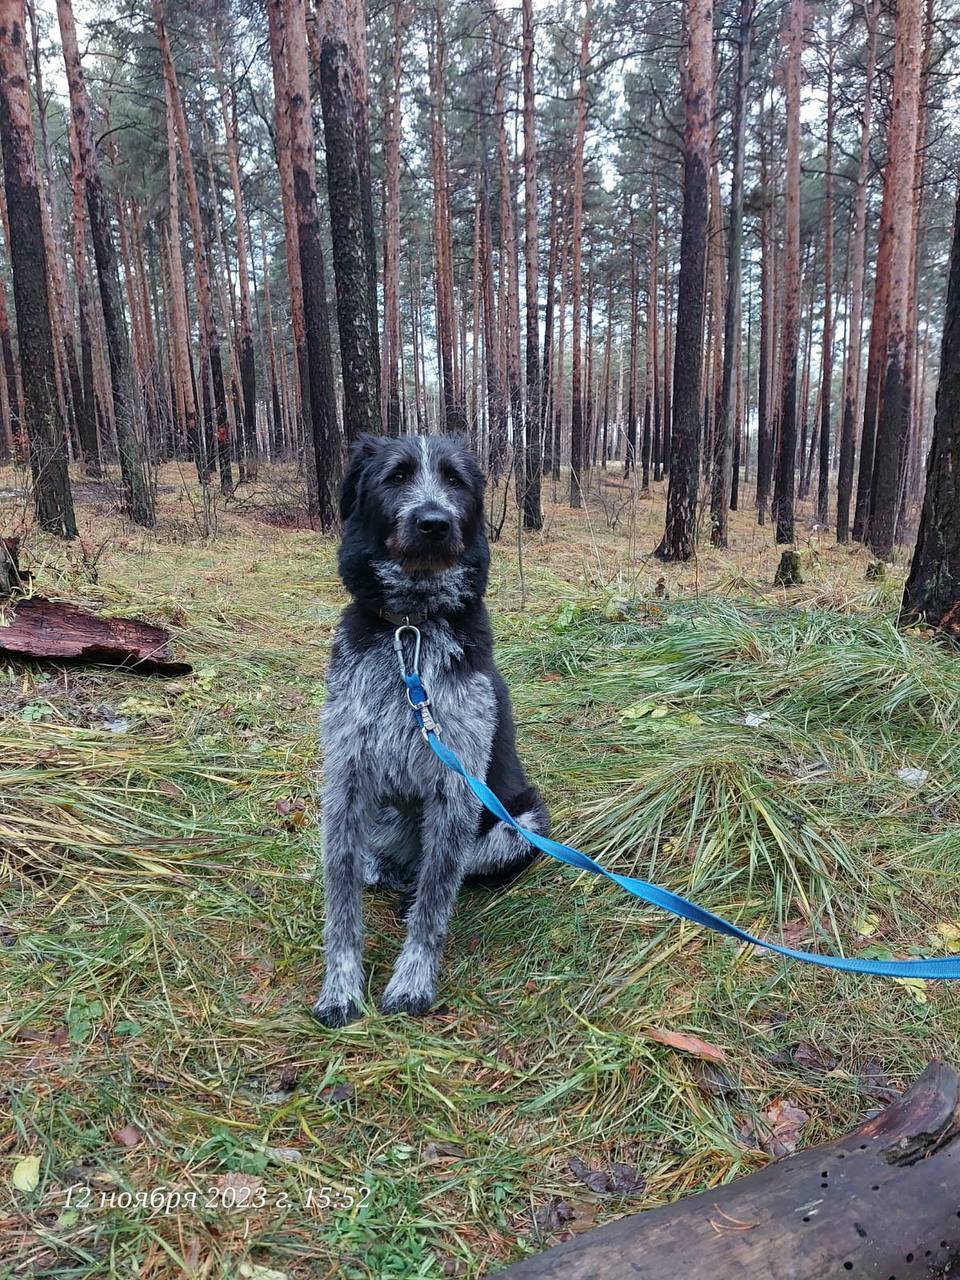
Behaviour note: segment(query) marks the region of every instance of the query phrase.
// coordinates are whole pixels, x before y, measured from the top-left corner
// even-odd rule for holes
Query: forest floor
[[[199,537],[190,488],[175,468],[164,469],[158,530],[143,533],[117,519],[106,489],[78,484],[82,542],[66,546],[31,533],[24,548],[39,591],[167,624],[194,674],[171,679],[90,668],[0,668],[0,1276],[91,1278],[474,1277],[605,1220],[727,1181],[790,1149],[836,1136],[894,1095],[934,1055],[957,1058],[960,994],[952,984],[888,982],[833,974],[736,945],[640,906],[615,888],[543,861],[502,894],[464,893],[456,913],[436,1011],[420,1022],[371,1014],[343,1031],[324,1031],[307,1014],[323,975],[316,827],[317,720],[330,635],[343,602],[331,541],[263,519],[280,488],[270,482],[220,514],[215,539]],[[494,551],[490,596],[501,664],[514,695],[522,756],[549,801],[558,832],[622,871],[639,871],[762,933],[826,951],[896,956],[960,949],[960,664],[955,651],[894,625],[903,567],[867,581],[867,555],[806,532],[800,546],[805,585],[786,593],[772,586],[778,553],[749,508],[733,516],[731,549],[679,567],[650,559],[663,519],[663,488],[651,500],[609,499],[577,514],[551,502],[543,535],[524,537],[522,587],[512,529]],[[368,900],[370,992],[379,993],[403,936],[389,900]],[[15,478],[0,471],[0,503]]]

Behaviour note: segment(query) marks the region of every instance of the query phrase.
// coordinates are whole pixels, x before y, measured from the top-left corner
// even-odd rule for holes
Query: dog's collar
[[[418,626],[425,622],[429,616],[426,612],[412,613],[398,613],[385,608],[379,608],[378,613],[379,617],[397,627],[407,625]]]

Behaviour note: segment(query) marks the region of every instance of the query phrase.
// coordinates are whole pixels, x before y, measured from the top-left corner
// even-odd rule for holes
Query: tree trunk
[[[312,439],[318,485],[317,512],[323,529],[332,526],[334,515],[333,489],[337,483],[338,429],[319,212],[306,38],[305,0],[283,0],[285,35],[287,103],[301,280],[303,295],[312,424]],[[270,0],[271,6],[281,1]]]
[[[80,367],[77,360],[73,310],[67,299],[66,269],[60,235],[62,224],[59,205],[57,174],[47,124],[48,100],[44,92],[35,0],[28,0],[27,9],[31,35],[31,49],[34,77],[36,112],[39,126],[43,164],[43,180],[41,184],[41,211],[46,241],[47,262],[50,275],[47,285],[56,307],[53,315],[55,350],[62,357],[61,378],[64,387],[67,416],[76,429],[76,442],[83,452],[85,440],[81,436],[82,390]],[[85,439],[89,444],[89,430],[85,431]]]
[[[24,0],[0,0],[0,135],[9,230],[9,242],[27,431],[36,516],[41,528],[65,538],[75,537],[77,530],[68,473],[64,423],[57,398],[54,342],[51,320],[46,249],[42,233],[40,194],[37,179],[25,51]]]
[[[772,265],[773,251],[771,222],[773,197],[769,189],[769,172],[766,139],[765,133],[760,140],[760,175],[761,197],[760,228],[761,276],[760,329],[758,363],[758,431],[756,502],[758,525],[765,526],[773,471],[773,385],[772,381],[775,296]]]
[[[377,366],[378,354],[371,329],[362,194],[343,0],[332,0],[323,7],[325,23],[321,40],[320,77],[337,306],[344,399],[344,433],[349,444],[365,433],[382,434]]]
[[[771,1163],[750,1175],[660,1208],[629,1215],[499,1273],[506,1280],[647,1280],[665,1276],[774,1277],[784,1280],[866,1280],[867,1276],[908,1280],[955,1274],[954,1264],[960,1252],[960,1217],[957,1213],[955,1168],[960,1121],[960,1079],[952,1067],[932,1062],[905,1096],[845,1137]]]
[[[176,372],[185,438],[202,484],[207,482],[214,468],[214,448],[208,432],[200,429],[189,342],[190,323],[179,237],[180,215],[176,129],[173,98],[169,79],[164,76],[164,90],[167,142],[168,207],[168,261],[171,291],[173,365]]]
[[[581,301],[584,156],[587,98],[587,72],[591,26],[590,0],[585,0],[584,14],[579,59],[579,73],[573,169],[572,256],[571,312],[572,316],[571,399],[571,447],[570,506],[576,508],[582,505],[581,472],[583,457],[583,411]]]
[[[549,239],[544,316],[544,329],[542,365],[543,377],[540,429],[543,439],[543,472],[552,474],[553,462],[552,433],[550,429],[552,397],[553,393],[552,366],[555,291],[559,243],[561,232],[563,201],[562,193],[557,197],[560,184],[555,171],[551,181]]]
[[[755,0],[741,0],[739,14],[733,131],[734,148],[728,238],[727,285],[724,307],[724,335],[722,381],[715,436],[711,496],[711,540],[714,546],[722,548],[728,546],[728,527],[733,465],[733,443],[736,419],[736,358],[739,346],[742,304],[741,274],[744,168],[746,141],[746,102],[755,7]]]
[[[794,541],[794,506],[796,479],[798,362],[801,296],[800,266],[800,85],[803,44],[804,0],[790,0],[788,15],[786,85],[786,117],[787,129],[786,154],[784,257],[784,317],[781,343],[782,383],[779,420],[780,424],[774,491],[774,510],[776,525],[776,542],[780,544]]]
[[[837,488],[837,542],[846,543],[849,538],[849,514],[852,492],[857,413],[859,402],[866,246],[866,208],[874,86],[876,71],[879,12],[879,0],[864,0],[863,10],[867,29],[865,76],[858,157],[851,232],[851,265],[850,304]]]
[[[149,481],[144,453],[137,426],[129,339],[120,294],[115,250],[109,222],[109,214],[98,167],[86,88],[83,76],[71,0],[56,0],[73,119],[83,174],[109,359],[112,397],[125,506],[133,522],[149,527],[155,523],[154,497]]]
[[[510,157],[507,137],[504,95],[505,63],[503,51],[510,39],[506,21],[501,15],[491,15],[495,71],[494,112],[497,122],[497,146],[499,181],[500,275],[500,304],[501,312],[500,335],[503,346],[503,368],[506,374],[514,448],[514,459],[517,476],[522,477],[524,463],[523,436],[523,409],[520,373],[519,284],[516,230],[512,194]],[[522,506],[522,478],[517,483]]]
[[[84,186],[82,165],[74,123],[72,118],[69,125],[69,138],[71,170],[71,217],[72,251],[77,292],[80,350],[80,393],[75,408],[85,470],[90,479],[98,479],[102,473],[95,407],[94,373],[91,333],[94,322],[88,290],[84,212]]]
[[[240,176],[236,94],[232,87],[228,93],[218,46],[218,34],[215,24],[210,32],[210,42],[221,108],[236,228],[236,248],[239,294],[239,333],[237,339],[237,356],[242,394],[242,414],[238,439],[241,469],[245,479],[252,481],[257,477],[256,394],[256,366],[253,336],[248,250],[245,213]]]
[[[394,0],[392,24],[392,86],[387,97],[384,121],[384,159],[383,280],[384,315],[383,356],[381,383],[382,413],[387,434],[397,436],[401,433],[399,367],[402,352],[400,322],[400,146],[401,124],[401,81],[404,35],[404,15],[401,0]]]
[[[466,434],[467,427],[465,410],[457,383],[455,363],[455,314],[449,196],[449,178],[447,166],[444,118],[445,112],[445,61],[446,57],[442,0],[436,0],[433,29],[433,41],[429,49],[431,96],[431,163],[433,182],[434,241],[437,295],[437,332],[444,431],[454,434]]]
[[[14,458],[19,460],[26,452],[20,409],[20,396],[4,284],[0,280],[0,351],[2,355],[7,413],[6,424],[10,439],[10,445]]]
[[[481,290],[483,302],[484,332],[484,345],[489,423],[488,453],[490,474],[495,487],[502,475],[507,443],[507,410],[500,364],[493,277],[494,273],[490,203],[485,181],[481,179],[480,199],[481,241]]]
[[[683,145],[683,204],[675,350],[670,467],[665,532],[656,554],[665,561],[689,560],[695,552],[696,509],[700,470],[702,350],[708,211],[708,195],[713,103],[713,0],[686,0],[686,58],[681,73],[685,118]]]
[[[525,262],[526,344],[525,348],[526,370],[525,452],[523,504],[523,522],[526,529],[539,530],[543,524],[541,500],[541,375],[539,354],[537,165],[534,69],[534,28],[532,0],[522,0],[522,61],[523,95]]]
[[[902,602],[901,622],[923,619],[932,625],[942,627],[960,641],[960,198],[958,194],[955,218],[932,443],[927,465],[926,485],[917,540]]]
[[[630,299],[630,353],[628,367],[627,410],[627,430],[624,469],[625,479],[635,473],[637,449],[637,393],[639,326],[639,287],[634,221],[632,209],[629,228],[630,244],[630,268],[629,277]]]
[[[193,245],[194,268],[202,350],[201,381],[210,402],[209,412],[204,415],[208,421],[212,418],[221,488],[227,494],[232,488],[232,473],[229,448],[228,416],[219,337],[214,311],[207,255],[207,239],[205,235],[187,122],[169,42],[162,0],[152,0],[153,19],[172,107],[182,166]]]
[[[374,355],[374,375],[378,404],[381,396],[379,363],[377,359],[380,343],[378,328],[377,281],[377,251],[371,177],[369,134],[369,96],[367,46],[367,0],[343,0],[350,71],[350,84],[354,121],[355,152],[359,179],[364,241],[364,259],[367,275],[368,323]],[[318,16],[324,12],[324,6],[318,2]]]
[[[885,291],[884,343],[875,450],[867,534],[870,547],[878,558],[888,559],[892,553],[899,496],[900,473],[909,421],[909,398],[905,381],[906,336],[910,305],[915,170],[921,63],[921,0],[897,0],[891,118],[889,123],[887,164],[884,177],[884,207],[888,205],[886,228],[891,243],[888,259],[889,282]],[[881,235],[884,229],[884,215],[881,211]]]
[[[834,55],[832,19],[829,8],[827,14],[827,79],[824,224],[824,300],[821,371],[819,459],[817,506],[817,522],[822,527],[827,526],[829,497],[829,466],[831,446],[831,407],[833,376],[833,203]]]

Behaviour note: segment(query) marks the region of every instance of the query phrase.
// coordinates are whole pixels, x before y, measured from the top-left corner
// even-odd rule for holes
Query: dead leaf
[[[896,1089],[878,1061],[869,1059],[864,1062],[860,1075],[860,1092],[867,1096],[883,1103],[891,1103],[896,1101],[902,1096],[901,1091]]]
[[[608,1191],[608,1176],[605,1171],[592,1169],[577,1157],[572,1157],[568,1163],[568,1167],[572,1173],[592,1191],[602,1193]]]
[[[111,1136],[115,1142],[124,1147],[130,1149],[136,1146],[142,1141],[144,1136],[140,1130],[134,1125],[129,1123],[120,1129],[111,1131]]]
[[[445,1159],[466,1159],[467,1153],[464,1147],[454,1142],[439,1141],[427,1143],[423,1150],[423,1163],[437,1163]]]
[[[660,1028],[646,1028],[643,1033],[648,1038],[682,1052],[717,1063],[727,1062],[725,1052],[694,1034],[675,1032]]]
[[[325,1101],[332,1102],[340,1102],[348,1100],[354,1095],[355,1091],[354,1086],[346,1082],[342,1082],[334,1086],[329,1087],[321,1091],[321,1096]]]
[[[792,1056],[796,1065],[806,1069],[825,1073],[835,1070],[837,1063],[837,1058],[828,1050],[817,1047],[811,1041],[802,1040],[793,1047]]]
[[[797,1150],[800,1132],[809,1120],[809,1116],[791,1099],[782,1099],[773,1102],[764,1114],[769,1128],[768,1134],[761,1138],[761,1144],[766,1151],[775,1157],[780,1157],[792,1154]]]
[[[565,1225],[574,1219],[575,1214],[569,1203],[559,1196],[553,1196],[534,1211],[534,1222],[539,1234],[544,1235],[551,1234],[564,1229]]]
[[[577,1157],[571,1157],[568,1163],[569,1170],[591,1190],[599,1194],[614,1194],[622,1196],[637,1196],[644,1192],[646,1185],[645,1178],[634,1168],[628,1164],[616,1162],[611,1163],[609,1170],[593,1169]]]

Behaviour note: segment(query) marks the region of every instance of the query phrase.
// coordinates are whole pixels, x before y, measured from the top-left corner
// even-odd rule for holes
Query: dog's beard
[[[452,535],[439,545],[433,546],[420,538],[411,539],[401,530],[395,530],[388,539],[386,545],[391,559],[408,574],[430,574],[439,573],[452,568],[457,564],[464,549],[462,541],[457,535]]]

